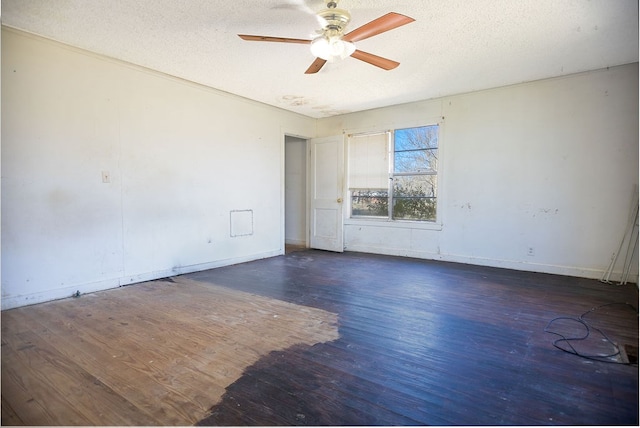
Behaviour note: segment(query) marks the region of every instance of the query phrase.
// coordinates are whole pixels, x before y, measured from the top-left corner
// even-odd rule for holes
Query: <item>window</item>
[[[351,201],[351,217],[357,217],[436,222],[437,195],[438,125],[412,128],[398,129],[392,132],[351,136],[349,143],[349,186]]]
[[[351,192],[351,216],[378,217],[388,217],[389,165],[389,150],[390,132],[359,135],[351,136],[349,142],[349,185]]]
[[[421,127],[396,130],[394,134],[394,156],[392,180],[392,219],[435,221],[436,217],[438,139],[438,126]]]

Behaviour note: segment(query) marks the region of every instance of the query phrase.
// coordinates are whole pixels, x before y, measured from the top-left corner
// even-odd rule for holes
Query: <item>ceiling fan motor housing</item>
[[[343,32],[349,22],[350,22],[351,16],[349,12],[342,9],[333,8],[327,9],[318,12],[318,16],[322,22],[326,23],[323,28],[325,30],[332,30],[341,33]]]

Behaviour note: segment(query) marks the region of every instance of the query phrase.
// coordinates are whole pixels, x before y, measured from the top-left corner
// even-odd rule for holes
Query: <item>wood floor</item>
[[[226,388],[240,377],[245,369],[270,352],[302,344],[308,345],[338,339],[336,315],[322,310],[293,304],[179,277],[168,281],[157,281],[4,312],[2,316],[2,424],[28,425],[191,425],[206,417],[211,406],[222,398]]]
[[[181,304],[174,306],[175,295],[162,297],[165,287],[142,284],[68,300],[86,304],[82,310],[59,313],[39,309],[57,302],[2,312],[2,424],[91,425],[109,424],[118,413],[117,425],[182,425],[186,419],[168,418],[173,414],[193,415],[189,423],[209,425],[638,425],[638,367],[617,354],[598,362],[561,351],[552,344],[561,337],[548,331],[571,337],[582,337],[587,325],[591,328],[589,338],[571,343],[577,352],[587,355],[615,353],[600,331],[617,344],[638,347],[638,293],[636,285],[610,285],[591,280],[386,256],[304,250],[282,256],[176,277],[173,284],[197,284],[196,292],[180,288]],[[138,323],[137,308],[149,307],[153,312],[142,319],[167,346],[163,370],[136,359],[138,354],[150,359],[146,336],[119,335],[128,373],[117,373],[106,358],[88,351],[76,356],[69,344],[78,338],[68,319],[81,320],[103,296],[121,315],[110,323]],[[243,325],[241,321],[252,309],[252,303],[273,307],[285,304],[290,321],[315,319],[314,323],[287,328],[258,319],[257,324]],[[242,364],[250,364],[221,390],[220,372],[247,351],[256,357]],[[168,367],[182,370],[184,390],[171,396],[161,388],[149,389],[143,381],[151,377],[156,385],[176,384],[181,378],[166,379]],[[108,317],[87,327],[81,338],[96,345],[110,334]],[[114,295],[132,289],[145,296],[121,308],[114,307]],[[72,402],[84,419],[62,419],[63,402]],[[193,348],[173,347],[166,337],[191,336]],[[279,346],[267,346],[256,352],[254,345],[263,334],[281,341]],[[184,312],[198,312],[201,325],[183,323]],[[201,359],[218,349],[227,357],[205,364]],[[224,307],[231,307],[220,324],[206,325]],[[109,385],[109,401],[102,403],[92,399]],[[213,336],[236,343],[233,347],[218,348]],[[74,374],[71,382],[56,375],[60,367]],[[153,411],[153,403],[166,401],[170,407]],[[253,331],[252,343],[239,339]],[[217,299],[218,303],[197,305],[205,299]],[[562,340],[556,344],[570,350]],[[223,330],[230,323],[238,328]],[[199,400],[185,400],[194,394]]]

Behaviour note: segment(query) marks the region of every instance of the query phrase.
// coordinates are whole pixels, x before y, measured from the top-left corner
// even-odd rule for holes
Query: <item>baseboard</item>
[[[11,297],[3,297],[1,301],[1,310],[5,310],[72,297],[77,294],[81,295],[116,288],[122,286],[200,271],[236,264],[272,257],[283,254],[281,250],[275,250],[241,257],[225,259],[199,264],[164,270],[134,274],[95,282],[77,284],[58,289]]]
[[[286,245],[305,246],[307,244],[305,240],[287,239],[285,239],[285,243]]]
[[[532,272],[578,277],[592,279],[601,279],[605,271],[597,269],[557,265],[519,261],[495,259],[449,254],[425,252],[354,245],[356,246],[349,246],[345,251],[350,251],[416,258],[492,267]],[[614,271],[611,275],[610,282],[615,283],[621,281],[623,276],[622,272]],[[638,284],[638,275],[631,275],[628,282]]]
[[[18,296],[8,297],[3,297],[1,301],[1,309],[4,310],[47,302],[72,297],[79,293],[80,295],[120,287],[120,278],[114,278],[96,282],[76,284],[62,288]]]

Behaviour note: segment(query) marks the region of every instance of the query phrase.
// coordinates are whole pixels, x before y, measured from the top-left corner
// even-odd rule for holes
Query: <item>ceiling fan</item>
[[[316,15],[323,28],[318,31],[319,36],[311,40],[303,39],[238,34],[243,40],[287,43],[310,44],[311,52],[317,57],[304,74],[311,74],[316,73],[324,66],[327,61],[332,62],[338,59],[343,59],[350,56],[386,70],[395,69],[400,64],[398,62],[356,49],[355,42],[369,38],[396,28],[414,21],[414,19],[407,16],[392,12],[382,16],[350,32],[345,34],[345,29],[351,18],[350,13],[345,10],[337,8],[337,0],[328,0],[326,9],[320,11]]]

